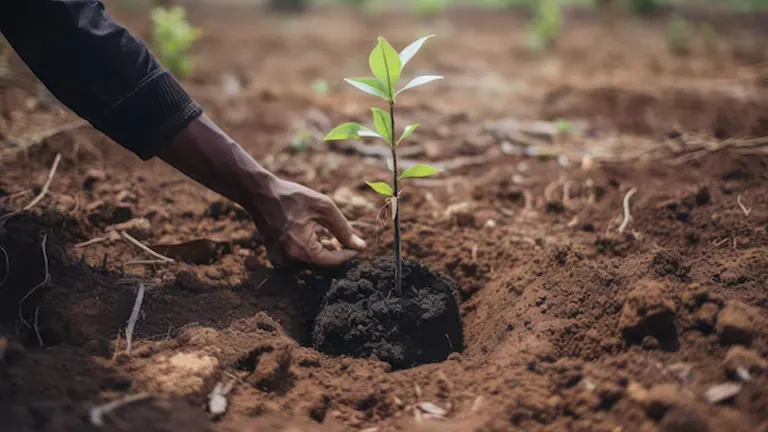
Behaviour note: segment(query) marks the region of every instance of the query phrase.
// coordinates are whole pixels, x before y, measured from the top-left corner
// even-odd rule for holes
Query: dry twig
[[[145,287],[143,283],[139,283],[139,288],[132,312],[127,325],[126,332],[126,353],[129,355],[132,347],[132,339],[135,326],[138,319],[139,314],[143,300],[145,292]]]
[[[14,212],[9,213],[1,217],[0,218],[0,227],[10,218],[22,212],[28,211],[40,202],[44,197],[47,193],[49,189],[61,159],[61,155],[62,154],[58,153],[55,158],[46,180],[40,193],[28,204],[23,208]]]
[[[158,259],[165,262],[172,263],[176,261],[170,258],[169,258],[154,251],[124,231],[121,231],[121,235],[127,240],[148,253]]]
[[[123,398],[92,408],[89,412],[89,419],[92,425],[99,427],[104,426],[104,416],[125,405],[129,404],[150,398],[152,395],[148,393],[137,393],[139,394],[129,395]]]
[[[0,161],[21,151],[27,151],[32,146],[61,133],[74,130],[89,124],[86,120],[76,120],[52,128],[36,134],[21,138],[16,138],[15,141],[19,143],[19,148],[13,148],[0,152]],[[6,145],[2,147],[8,148],[13,146]]]
[[[49,263],[46,248],[47,234],[45,234],[42,241],[41,246],[44,261],[44,265],[45,275],[44,280],[39,284],[33,288],[20,300],[18,305],[19,311],[19,317],[24,325],[29,328],[33,328],[29,324],[23,317],[23,313],[22,306],[24,301],[37,290],[48,283],[51,278],[49,271]]]
[[[630,209],[630,201],[632,197],[636,194],[638,188],[632,188],[625,196],[623,201],[624,217],[622,222],[618,230],[618,232],[623,234],[630,221],[632,220],[632,217]]]
[[[739,195],[737,197],[737,203],[745,215],[747,217],[748,217],[752,210],[751,208],[746,208],[744,204],[742,202],[742,197],[743,196]]]
[[[166,265],[171,263],[171,261],[161,260],[134,260],[122,264],[123,266],[142,265]]]

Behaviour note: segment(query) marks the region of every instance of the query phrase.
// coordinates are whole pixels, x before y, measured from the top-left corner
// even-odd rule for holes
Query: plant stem
[[[402,264],[401,251],[400,228],[399,203],[398,174],[396,150],[395,126],[394,107],[394,102],[390,101],[389,106],[390,110],[391,128],[391,149],[393,161],[393,181],[394,203],[393,207],[394,215],[394,239],[395,261],[395,292],[398,296],[402,296]]]

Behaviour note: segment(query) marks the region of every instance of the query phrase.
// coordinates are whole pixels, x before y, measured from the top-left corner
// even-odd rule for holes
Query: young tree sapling
[[[388,103],[388,112],[378,108],[371,108],[373,117],[374,130],[355,123],[345,123],[335,128],[325,137],[325,141],[357,139],[367,137],[383,139],[391,148],[391,161],[392,183],[382,182],[366,182],[372,189],[387,199],[393,214],[395,268],[395,293],[402,295],[402,258],[401,254],[399,198],[400,190],[399,181],[408,178],[427,177],[439,172],[434,167],[424,164],[417,164],[401,172],[398,169],[397,146],[415,131],[419,124],[407,125],[398,139],[396,135],[395,116],[396,97],[402,92],[442,78],[442,76],[429,75],[416,77],[398,91],[396,89],[404,67],[414,56],[428,39],[435,35],[429,35],[415,41],[398,53],[385,38],[380,36],[376,46],[369,55],[369,64],[373,77],[345,78],[345,82],[366,93],[379,97]]]

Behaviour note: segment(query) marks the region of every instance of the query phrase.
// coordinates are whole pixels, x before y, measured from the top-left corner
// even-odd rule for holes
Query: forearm
[[[90,0],[0,0],[0,30],[31,70],[62,103],[102,132],[143,159],[150,159],[159,147],[166,143],[202,111],[170,73],[164,70],[142,41],[137,38],[107,15],[101,2]]]
[[[165,146],[160,149],[158,157],[167,163],[208,188],[240,204],[256,217],[262,213],[260,208],[268,206],[274,199],[274,189],[277,178],[259,164],[239,145],[204,114],[193,121]]]

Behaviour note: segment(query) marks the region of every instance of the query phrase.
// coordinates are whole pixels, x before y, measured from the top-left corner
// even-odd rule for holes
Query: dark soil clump
[[[403,296],[398,296],[394,291],[394,262],[390,259],[379,259],[373,262],[354,263],[344,278],[334,279],[323,301],[323,307],[315,322],[313,333],[313,342],[316,349],[330,355],[348,355],[356,357],[375,357],[390,364],[395,369],[402,369],[426,363],[443,361],[453,352],[463,352],[464,343],[462,326],[456,299],[453,294],[453,284],[448,278],[417,263],[407,261],[403,263]]]

